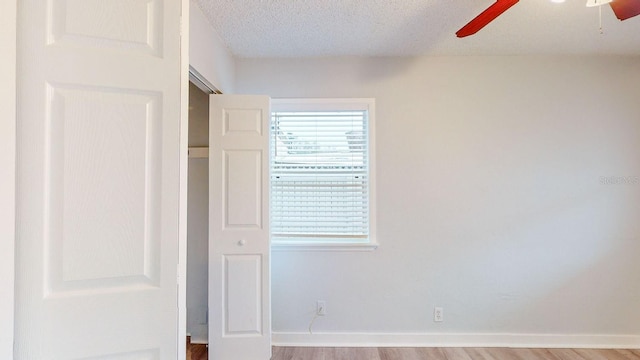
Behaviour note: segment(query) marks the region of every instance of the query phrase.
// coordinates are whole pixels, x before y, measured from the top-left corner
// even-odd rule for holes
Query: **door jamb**
[[[189,30],[190,26],[189,12],[190,0],[182,0],[181,43],[181,107],[180,130],[180,172],[179,229],[178,288],[178,355],[177,360],[186,360],[186,329],[187,319],[186,296],[187,272],[187,251],[188,179],[188,162],[189,144],[188,140],[189,126],[189,83],[192,82],[206,94],[221,94],[222,92],[216,88],[206,76],[202,75],[195,66],[190,65],[189,54]]]
[[[178,314],[177,345],[177,360],[186,360],[186,330],[187,320],[186,297],[187,271],[187,216],[188,206],[187,202],[188,196],[188,135],[189,129],[188,125],[189,119],[189,83],[190,15],[190,0],[181,0],[181,14],[180,27],[181,37],[180,49],[181,53],[180,62],[180,107],[180,164],[179,168],[180,174],[179,188],[178,237],[178,267],[177,271],[178,277],[177,282],[178,292],[177,296]]]
[[[16,209],[15,205],[16,193],[16,140],[17,114],[16,109],[17,87],[17,45],[16,41],[17,27],[17,0],[10,0],[0,3],[0,46],[4,54],[0,69],[0,109],[2,109],[0,128],[0,167],[3,171],[0,177],[0,239],[4,239],[0,245],[0,288],[4,293],[0,302],[0,358],[13,358],[14,325],[15,283],[15,248],[16,234],[15,229]]]

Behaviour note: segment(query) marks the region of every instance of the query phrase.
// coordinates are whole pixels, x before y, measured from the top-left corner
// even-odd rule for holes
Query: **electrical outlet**
[[[444,318],[443,309],[442,307],[435,307],[434,310],[434,322],[443,322]]]
[[[325,301],[319,300],[318,300],[316,304],[316,315],[321,316],[327,315],[326,314],[326,305]]]

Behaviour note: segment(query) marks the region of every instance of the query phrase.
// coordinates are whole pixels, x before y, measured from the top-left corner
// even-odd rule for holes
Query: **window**
[[[281,99],[272,101],[270,174],[271,178],[271,239],[275,248],[300,247],[308,249],[366,249],[375,248],[374,233],[375,224],[374,181],[374,103],[373,99]]]

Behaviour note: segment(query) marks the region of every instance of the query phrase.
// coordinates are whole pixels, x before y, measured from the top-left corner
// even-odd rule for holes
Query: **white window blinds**
[[[276,111],[272,113],[271,170],[271,232],[273,243],[365,243],[369,241],[370,182],[369,173],[368,110],[340,110],[336,111]]]

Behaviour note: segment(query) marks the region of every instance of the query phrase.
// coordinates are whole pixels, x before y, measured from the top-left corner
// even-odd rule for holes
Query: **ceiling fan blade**
[[[635,16],[640,15],[640,0],[613,0],[610,5],[619,20],[625,20]]]
[[[477,33],[481,29],[494,20],[503,13],[518,2],[520,0],[497,0],[497,1],[471,21],[462,28],[456,32],[457,37],[462,38]]]

